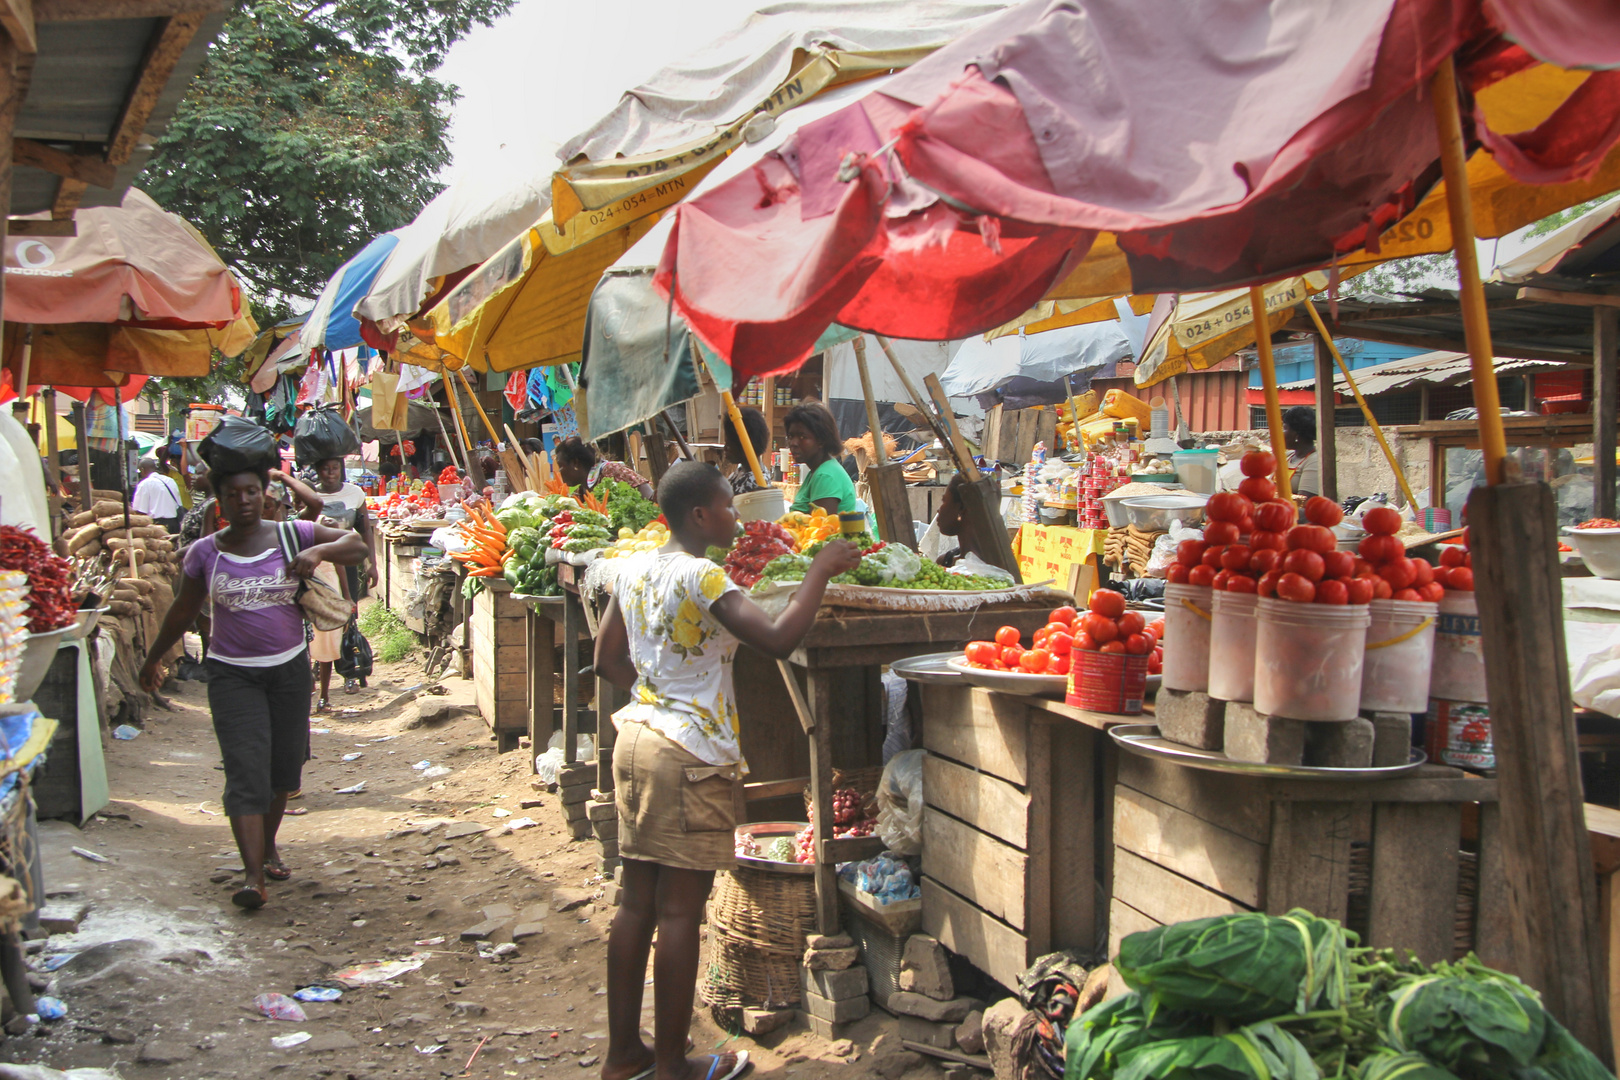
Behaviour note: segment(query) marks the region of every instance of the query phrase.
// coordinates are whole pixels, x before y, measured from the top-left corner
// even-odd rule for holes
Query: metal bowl
[[[13,700],[19,702],[29,701],[42,683],[54,660],[58,649],[67,634],[75,628],[70,626],[50,631],[30,634],[25,642],[13,692]]]
[[[1067,692],[1068,676],[1007,672],[972,667],[962,658],[947,660],[947,666],[960,674],[967,682],[991,690],[1018,695],[1029,696],[1063,698]]]
[[[86,609],[81,609],[78,614],[78,621],[72,626],[68,628],[64,640],[71,641],[86,638],[90,635],[98,624],[101,616],[111,609],[107,605],[98,608]]]
[[[1129,523],[1144,531],[1168,531],[1172,521],[1179,520],[1184,527],[1200,526],[1205,520],[1205,506],[1209,497],[1191,492],[1184,494],[1162,495],[1126,499],[1122,501]]]
[[[804,822],[758,822],[741,824],[736,827],[736,833],[753,836],[764,847],[779,836],[794,837],[808,825]],[[804,875],[815,874],[816,868],[813,864],[789,863],[760,857],[739,855],[736,859],[738,863],[760,869],[782,873]]]

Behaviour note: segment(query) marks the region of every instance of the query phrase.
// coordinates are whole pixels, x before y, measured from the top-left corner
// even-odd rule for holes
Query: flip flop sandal
[[[300,799],[303,795],[301,787],[287,794],[288,801]]]
[[[360,688],[359,680],[351,678],[345,681],[344,688],[344,692],[351,695],[357,693]]]
[[[731,1070],[721,1076],[717,1072],[725,1055],[719,1054],[709,1055],[711,1059],[711,1064],[704,1080],[734,1080],[746,1071],[749,1066],[748,1052],[742,1051],[735,1054],[735,1065]]]
[[[244,886],[232,895],[231,901],[234,905],[247,910],[255,910],[264,906],[268,899],[267,889],[263,887]]]
[[[284,810],[284,816],[301,816],[306,815],[309,811],[307,807],[295,807]]]
[[[317,713],[322,713],[329,712],[331,708],[331,704],[328,698],[322,698],[317,701],[313,711]]]
[[[265,874],[267,878],[280,882],[289,880],[292,876],[292,871],[278,859],[275,863],[265,863]]]

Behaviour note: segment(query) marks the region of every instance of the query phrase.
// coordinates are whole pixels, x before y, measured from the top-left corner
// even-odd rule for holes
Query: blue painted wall
[[[1349,366],[1354,370],[1423,354],[1426,350],[1349,338],[1336,338],[1335,343]],[[1279,385],[1309,379],[1314,383],[1315,365],[1315,348],[1314,341],[1274,348],[1274,358]],[[1248,386],[1255,389],[1261,389],[1260,371],[1255,368],[1250,370]]]

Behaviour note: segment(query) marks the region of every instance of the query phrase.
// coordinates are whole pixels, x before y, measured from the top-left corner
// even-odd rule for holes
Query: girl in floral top
[[[603,617],[594,652],[597,673],[632,692],[632,702],[613,716],[619,732],[613,759],[624,889],[608,943],[609,1044],[601,1080],[631,1080],[655,1070],[659,1080],[731,1080],[747,1067],[747,1053],[724,1052],[693,1059],[685,1058],[699,957],[699,926],[715,870],[731,866],[743,762],[732,678],[732,661],[739,642],[771,657],[787,658],[809,631],[830,578],[858,564],[859,548],[842,540],[830,543],[818,554],[786,609],[773,620],[702,553],[733,540],[738,522],[730,485],[713,466],[681,461],[670,468],[659,485],[659,503],[674,538],[666,548],[626,559],[615,575],[615,595]],[[654,974],[656,1046],[647,1048],[640,1035],[644,973],[654,931],[659,942]]]

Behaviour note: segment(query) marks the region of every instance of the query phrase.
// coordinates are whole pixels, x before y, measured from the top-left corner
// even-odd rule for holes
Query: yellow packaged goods
[[[1138,436],[1141,424],[1133,417],[1116,418],[1112,417],[1106,417],[1083,425],[1081,429],[1081,436],[1088,448],[1101,438],[1112,435],[1115,425],[1121,423],[1125,424],[1133,436]]]
[[[1059,403],[1058,408],[1059,417],[1065,421],[1073,421],[1075,411],[1070,404],[1077,404],[1079,417],[1083,421],[1098,411],[1098,394],[1094,391],[1089,390],[1084,393],[1076,395],[1073,399],[1067,399]]]
[[[1148,403],[1119,389],[1109,389],[1103,399],[1102,410],[1104,414],[1119,419],[1134,419],[1141,428],[1149,425],[1151,410]]]

